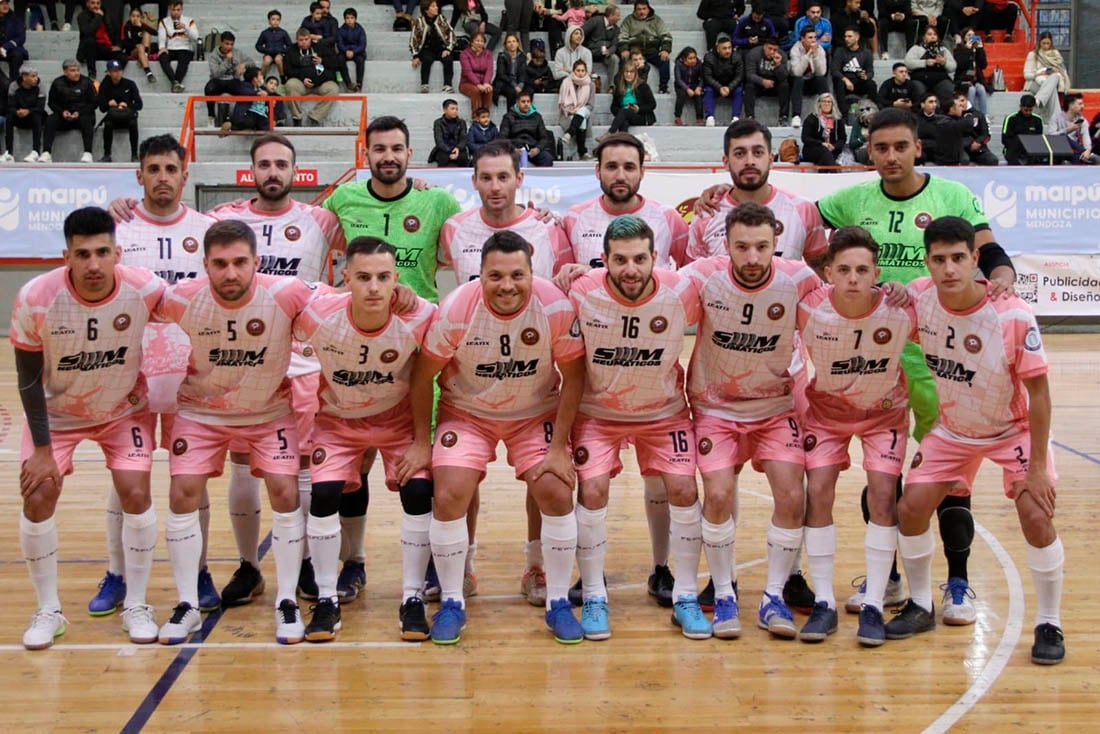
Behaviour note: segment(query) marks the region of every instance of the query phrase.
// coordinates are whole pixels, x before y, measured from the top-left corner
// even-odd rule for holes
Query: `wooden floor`
[[[983,467],[973,504],[979,528],[970,563],[979,621],[972,627],[948,628],[869,651],[856,645],[854,615],[843,615],[839,632],[818,646],[773,639],[755,626],[755,609],[764,581],[764,531],[772,502],[760,475],[749,474],[743,486],[737,556],[745,633],[739,641],[688,641],[644,591],[650,562],[637,466],[631,460],[613,488],[608,576],[614,637],[569,648],[555,643],[544,629],[540,613],[518,595],[524,532],[522,492],[503,464],[494,465],[484,486],[477,565],[481,594],[468,603],[469,624],[460,646],[400,643],[397,633],[400,570],[398,501],[373,480],[368,533],[367,590],[360,600],[344,608],[343,630],[334,644],[281,647],[273,639],[273,558],[263,560],[269,591],[261,601],[208,621],[205,642],[184,647],[130,646],[116,616],[93,620],[84,609],[105,569],[103,505],[108,480],[96,447],[84,445],[57,514],[61,535],[61,595],[70,629],[50,651],[26,652],[19,643],[35,603],[18,545],[18,438],[22,421],[9,345],[0,343],[0,467],[8,478],[0,503],[7,530],[0,535],[0,573],[6,612],[0,639],[0,687],[7,703],[0,711],[0,730],[262,730],[318,725],[327,730],[535,731],[567,728],[576,730],[781,728],[790,731],[1092,730],[1100,713],[1100,597],[1095,573],[1086,569],[1100,554],[1095,509],[1100,446],[1098,336],[1065,335],[1049,337],[1059,480],[1057,525],[1067,551],[1063,617],[1068,653],[1064,664],[1046,669],[1029,663],[1034,611],[1032,585],[1013,508],[1001,495],[999,471]],[[836,514],[840,538],[835,591],[842,604],[863,565],[863,528],[857,502],[860,474],[842,475]],[[224,479],[213,482],[212,570],[219,588],[237,565],[224,502]],[[162,623],[176,597],[162,542],[149,593]],[[167,457],[158,451],[154,473],[155,502],[162,524],[167,507]],[[937,556],[935,578],[944,581],[945,563]]]

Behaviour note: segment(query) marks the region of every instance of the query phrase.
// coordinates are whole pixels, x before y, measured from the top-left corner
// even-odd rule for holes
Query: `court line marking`
[[[154,644],[145,645],[110,643],[93,643],[55,644],[49,649],[61,652],[72,651],[115,651],[121,656],[131,656],[142,651],[152,651],[160,649],[173,651],[213,649],[283,649],[295,647],[305,650],[343,648],[384,648],[415,647],[419,642],[376,641],[335,641],[322,644],[285,645],[272,641],[256,641],[252,642],[240,641],[238,642],[193,642],[170,646]],[[27,652],[21,644],[2,644],[0,648],[0,652]]]

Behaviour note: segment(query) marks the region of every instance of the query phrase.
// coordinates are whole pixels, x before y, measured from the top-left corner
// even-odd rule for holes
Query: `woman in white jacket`
[[[1048,31],[1040,34],[1037,48],[1029,52],[1025,60],[1023,73],[1026,84],[1025,91],[1034,94],[1043,118],[1047,121],[1060,109],[1058,94],[1066,92],[1070,87],[1070,77],[1060,52],[1054,48],[1052,36]]]
[[[578,156],[583,160],[592,160],[587,151],[586,140],[592,108],[592,85],[588,65],[583,59],[578,59],[573,63],[571,75],[562,80],[559,90],[559,108],[562,127],[566,130],[560,139],[563,145],[575,140]]]

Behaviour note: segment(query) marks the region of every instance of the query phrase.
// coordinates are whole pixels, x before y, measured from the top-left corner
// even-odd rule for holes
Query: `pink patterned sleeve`
[[[442,268],[453,269],[454,265],[454,259],[451,249],[454,243],[455,231],[457,226],[456,217],[452,217],[445,221],[440,231],[438,239],[437,256],[437,261]]]
[[[695,215],[688,231],[686,246],[686,255],[687,259],[693,261],[708,257],[707,246],[704,238],[705,232],[705,228],[711,217]]]
[[[1020,378],[1025,379],[1040,376],[1048,372],[1048,364],[1040,332],[1032,311],[1020,300],[1012,309],[1010,317],[1002,320],[1002,327],[1005,343],[1005,352],[1014,363],[1015,372]],[[1014,298],[1009,302],[1019,300]]]
[[[676,209],[669,209],[665,211],[670,233],[670,257],[676,264],[677,268],[682,268],[693,259],[688,256],[689,226]]]
[[[556,224],[550,228],[550,238],[553,246],[554,258],[553,274],[556,275],[564,264],[576,262],[572,246],[564,228]]]
[[[423,342],[423,352],[430,357],[439,361],[449,361],[455,354],[466,331],[469,327],[473,312],[481,296],[481,286],[476,281],[460,287],[447,296],[436,312]]]
[[[338,218],[334,213],[318,205],[310,209],[310,214],[321,230],[331,250],[342,252],[346,250],[346,239]]]
[[[802,200],[798,205],[799,214],[802,219],[806,233],[804,244],[803,255],[804,259],[812,259],[819,258],[827,254],[828,248],[828,240],[825,233],[824,223],[816,205],[812,202]]]
[[[10,339],[13,346],[24,351],[31,351],[38,352],[43,351],[44,347],[40,332],[41,323],[45,312],[41,304],[37,304],[35,289],[38,278],[26,284],[20,289],[14,302],[10,332]]]

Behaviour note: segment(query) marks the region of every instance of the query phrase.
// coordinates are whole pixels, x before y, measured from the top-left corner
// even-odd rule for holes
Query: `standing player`
[[[428,626],[420,591],[430,555],[429,534],[433,487],[426,471],[407,476],[398,472],[398,461],[414,440],[409,400],[410,377],[435,307],[421,298],[413,311],[397,316],[389,309],[397,280],[394,248],[376,237],[360,237],[349,244],[343,278],[350,292],[318,296],[295,322],[295,336],[311,345],[321,362],[320,409],[312,426],[312,497],[307,531],[315,566],[319,597],[305,634],[308,641],[333,640],[341,625],[337,591],[337,570],[341,547],[339,510],[342,493],[359,485],[361,456],[369,449],[381,449],[389,487],[399,491],[404,512],[401,529],[404,601],[400,609],[402,640],[427,640]]]
[[[931,592],[931,569],[934,541],[928,518],[950,492],[970,492],[983,457],[1002,466],[1004,493],[1014,501],[1027,546],[1027,563],[1031,570],[1037,598],[1037,622],[1031,654],[1032,662],[1048,665],[1060,663],[1066,655],[1059,616],[1064,567],[1064,548],[1052,522],[1055,512],[1055,471],[1049,451],[1051,408],[1045,353],[1035,318],[1027,304],[1014,296],[994,300],[990,284],[972,277],[978,258],[974,229],[964,218],[942,217],[929,222],[924,233],[926,263],[932,277],[915,280],[910,286],[919,325],[920,343],[940,396],[938,422],[919,444],[900,503],[898,549],[905,565],[911,597],[903,611],[886,625],[886,638],[899,640],[936,627]]]
[[[675,209],[638,194],[644,175],[645,147],[636,137],[627,133],[613,133],[605,136],[595,150],[596,162],[595,171],[603,194],[585,202],[574,205],[565,216],[565,226],[576,264],[563,266],[558,282],[562,290],[567,290],[571,281],[594,268],[604,268],[604,236],[611,221],[618,216],[630,213],[646,221],[654,233],[655,268],[668,270],[685,265],[688,225]],[[650,536],[654,568],[648,579],[648,591],[662,607],[672,607],[674,579],[668,567],[669,545],[669,522],[668,495],[660,476],[643,476],[645,507]],[[581,584],[579,579],[570,592],[576,606],[581,604]]]
[[[179,412],[172,427],[170,467],[170,512],[166,525],[166,539],[180,600],[169,621],[161,627],[159,637],[162,644],[179,644],[200,627],[201,620],[197,606],[197,575],[202,542],[199,536],[198,500],[210,477],[221,475],[229,443],[242,440],[249,449],[253,472],[265,478],[273,513],[272,545],[278,582],[276,602],[276,640],[287,645],[302,641],[305,629],[293,595],[301,561],[305,527],[297,491],[298,442],[295,419],[291,414],[289,381],[286,375],[290,359],[292,322],[315,291],[298,279],[257,274],[256,239],[248,224],[228,219],[211,226],[204,237],[204,277],[171,286],[158,310],[158,319],[178,323],[193,343],[188,373],[179,391]]]
[[[425,467],[430,456],[436,490],[430,532],[431,547],[440,582],[442,605],[433,617],[432,640],[438,644],[457,644],[465,626],[464,571],[469,539],[466,515],[469,503],[495,454],[497,442],[505,442],[508,458],[542,512],[542,539],[547,579],[546,624],[559,643],[580,643],[584,636],[566,596],[577,543],[577,523],[572,511],[572,491],[575,475],[569,452],[569,435],[584,386],[584,351],[574,311],[568,300],[551,282],[531,276],[532,247],[514,232],[495,232],[485,244],[479,281],[462,284],[445,299],[430,329],[413,375],[412,394],[416,442],[405,463],[405,472]],[[441,395],[434,448],[430,443],[431,381],[440,372]]]
[[[115,224],[104,210],[90,207],[76,210],[65,219],[65,266],[40,275],[21,288],[14,304],[11,330],[20,394],[27,420],[21,445],[20,490],[23,500],[19,532],[21,546],[36,592],[38,608],[22,639],[26,649],[45,649],[65,631],[67,622],[61,611],[57,587],[58,533],[54,516],[64,477],[73,472],[72,458],[78,444],[85,439],[97,442],[104,453],[122,511],[123,565],[128,585],[123,603],[123,628],[135,643],[152,643],[157,637],[154,611],[145,598],[156,541],[156,519],[150,497],[150,474],[154,444],[154,419],[148,410],[146,382],[140,371],[144,327],[164,291],[164,283],[146,270],[117,265],[121,256],[114,237]]]
[[[624,442],[634,441],[642,475],[659,475],[668,491],[671,535],[670,552],[676,567],[672,620],[689,639],[709,639],[712,626],[698,605],[695,582],[701,552],[701,512],[695,480],[695,439],[683,391],[684,374],[679,362],[685,328],[700,322],[699,295],[688,280],[669,270],[654,270],[654,236],[651,227],[639,216],[625,215],[612,220],[604,238],[605,269],[591,271],[574,282],[570,292],[585,341],[587,382],[573,434],[574,458],[580,480],[577,509],[578,538],[577,556],[582,582],[582,624],[586,638],[600,640],[611,637],[604,570],[607,548],[607,509],[611,478],[623,469],[618,455]]]
[[[739,472],[750,458],[755,469],[766,474],[775,503],[767,534],[767,583],[758,609],[758,626],[780,637],[795,637],[796,631],[790,610],[781,595],[801,546],[805,495],[803,487],[804,463],[803,440],[794,401],[795,379],[790,369],[795,349],[797,303],[820,283],[810,266],[775,256],[777,224],[773,211],[759,204],[747,201],[726,214],[728,255],[696,261],[683,272],[696,286],[701,300],[703,317],[691,361],[688,386],[705,497],[702,535],[714,586],[714,634],[725,639],[740,636],[737,599],[733,586],[736,493]]]
[[[851,465],[847,447],[854,435],[861,437],[868,492],[866,501],[870,517],[865,537],[866,580],[857,638],[862,645],[875,646],[884,643],[883,608],[896,547],[896,486],[904,458],[908,431],[908,392],[900,358],[907,339],[915,336],[915,317],[912,310],[889,306],[884,290],[875,287],[881,273],[877,266],[878,246],[861,227],[842,227],[831,238],[825,272],[831,284],[816,290],[799,303],[798,321],[803,343],[817,370],[806,392],[808,406],[803,421],[807,484],[807,503],[804,539],[817,597],[810,619],[798,634],[801,641],[820,641],[837,628],[836,600],[833,594],[833,571],[837,540],[832,514],[838,475]]]

